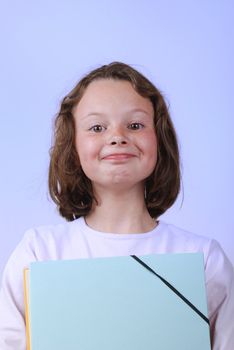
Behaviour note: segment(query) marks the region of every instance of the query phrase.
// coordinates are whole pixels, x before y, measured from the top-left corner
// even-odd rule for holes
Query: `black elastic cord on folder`
[[[158,274],[144,262],[141,259],[134,255],[132,255],[130,256],[143,266],[149,271],[155,275],[168,287],[178,296],[192,309],[207,323],[209,324],[209,319],[200,311],[185,297],[172,285],[166,280]]]

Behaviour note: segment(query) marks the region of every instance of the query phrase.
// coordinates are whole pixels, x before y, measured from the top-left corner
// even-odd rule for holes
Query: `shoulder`
[[[79,240],[82,234],[82,218],[81,218],[71,222],[65,222],[53,225],[48,225],[40,226],[27,230],[24,235],[22,240],[19,245],[20,246],[31,251],[35,257],[35,260],[60,259],[65,258],[63,253]]]
[[[193,233],[187,230],[183,229],[171,224],[168,224],[164,222],[160,222],[160,230],[161,238],[163,243],[166,248],[167,252],[176,253],[192,253],[199,252],[203,253],[204,257],[204,262],[205,266],[210,272],[212,274],[214,270],[224,264],[228,270],[231,265],[222,248],[218,242],[214,239],[199,234]]]
[[[196,234],[183,229],[177,227],[173,225],[162,222],[161,225],[162,236],[163,236],[168,245],[168,251],[176,253],[177,252],[189,252],[187,253],[196,252],[202,252],[204,256],[204,263],[206,276],[206,284],[210,289],[209,294],[219,293],[225,288],[233,281],[234,277],[233,271],[233,267],[219,243],[214,239],[206,237],[202,235]]]
[[[71,222],[65,222],[53,225],[47,225],[35,227],[30,229],[26,230],[21,240],[16,247],[9,258],[6,268],[10,265],[15,265],[23,263],[25,267],[31,262],[35,261],[50,260],[54,260],[66,258],[70,259],[69,253],[66,252],[72,252],[72,248],[79,240],[81,235],[80,234],[82,230],[81,225],[82,218]]]
[[[48,225],[43,225],[31,228],[25,231],[25,232],[23,236],[23,240],[28,241],[32,241],[35,239],[40,241],[41,240],[46,240],[46,241],[54,239],[59,239],[65,236],[73,233],[75,226],[74,221],[70,222],[68,222],[64,221],[64,222],[56,224]]]
[[[172,224],[165,223],[164,221],[160,221],[160,225],[159,226],[162,237],[166,242],[167,240],[168,247],[175,250],[175,252],[204,252],[204,253],[208,251],[210,246],[212,243],[212,239],[199,234],[197,234],[176,226]]]

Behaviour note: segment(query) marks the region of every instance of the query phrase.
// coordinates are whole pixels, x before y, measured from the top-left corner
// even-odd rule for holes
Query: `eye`
[[[99,133],[105,130],[105,127],[101,125],[98,124],[93,126],[88,130],[93,131],[96,133]]]
[[[143,124],[138,122],[133,122],[135,123],[131,123],[128,127],[129,129],[134,130],[138,130],[144,128],[144,125]]]

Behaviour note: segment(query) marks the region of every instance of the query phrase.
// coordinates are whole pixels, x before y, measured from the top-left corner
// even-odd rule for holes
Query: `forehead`
[[[77,106],[75,108],[75,112],[80,113],[89,113],[90,110],[103,111],[110,109],[116,108],[124,110],[125,109],[134,109],[139,108],[145,109],[147,113],[153,114],[153,106],[149,98],[142,97],[141,95],[137,93],[133,87],[130,82],[126,81],[110,79],[100,79],[93,82],[89,84]]]

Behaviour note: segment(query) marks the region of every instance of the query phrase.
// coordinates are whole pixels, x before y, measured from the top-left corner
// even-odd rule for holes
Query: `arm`
[[[25,327],[24,297],[23,290],[23,269],[28,266],[31,261],[35,261],[35,255],[33,251],[31,240],[30,241],[31,232],[27,232],[24,237],[11,256],[4,270],[0,294],[0,350],[26,350]]]
[[[215,241],[211,241],[210,247],[206,263],[206,283],[208,302],[208,309],[210,322],[212,350],[232,350],[234,345],[234,273],[232,265],[225,255],[219,244]]]

